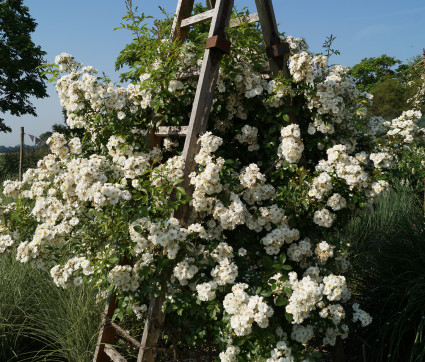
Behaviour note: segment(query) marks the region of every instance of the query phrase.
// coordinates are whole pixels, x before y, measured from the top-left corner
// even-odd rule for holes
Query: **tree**
[[[371,91],[373,98],[373,103],[369,110],[369,116],[379,116],[389,120],[397,117],[405,110],[409,109],[409,105],[407,103],[407,91],[403,87],[399,80],[400,79],[394,79],[388,78],[378,83]]]
[[[29,13],[28,7],[24,6],[22,0],[0,0],[0,113],[10,112],[13,115],[19,116],[25,114],[30,114],[36,116],[35,108],[29,100],[30,96],[34,96],[38,98],[43,98],[47,96],[46,90],[45,79],[38,68],[42,63],[42,58],[46,53],[33,43],[30,35],[35,29],[37,24]],[[4,119],[0,118],[0,131],[5,132],[9,132],[12,130],[4,123]]]
[[[401,65],[401,61],[385,54],[378,57],[363,58],[360,63],[352,66],[350,74],[354,77],[359,90],[370,92],[373,87],[381,80],[395,77],[399,74],[398,69],[392,69],[397,65]]]
[[[369,116],[380,116],[387,119],[394,118],[412,107],[408,102],[415,94],[422,83],[421,76],[423,72],[423,68],[421,64],[422,57],[419,55],[404,62],[384,54],[379,57],[364,58],[359,64],[354,65],[351,69],[350,73],[355,79],[356,85],[359,90],[368,92],[373,95],[373,103],[369,110]]]

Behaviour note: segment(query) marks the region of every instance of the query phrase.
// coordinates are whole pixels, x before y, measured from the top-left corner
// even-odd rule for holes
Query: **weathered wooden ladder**
[[[230,52],[230,43],[225,37],[225,30],[227,26],[234,27],[244,22],[260,22],[269,60],[270,70],[272,76],[282,71],[287,75],[286,61],[289,55],[289,46],[280,40],[272,4],[272,0],[256,0],[257,14],[230,20],[234,1],[230,0],[207,0],[208,11],[203,13],[191,16],[195,0],[178,0],[177,8],[172,29],[172,40],[185,41],[189,27],[211,19],[209,35],[200,72],[182,76],[182,79],[199,75],[199,79],[191,113],[189,125],[181,127],[159,127],[154,137],[186,136],[183,152],[185,164],[183,187],[190,196],[191,192],[188,175],[195,169],[194,157],[199,150],[198,139],[207,129],[208,120],[212,104],[222,56]],[[165,318],[165,314],[161,310],[165,297],[165,290],[160,297],[151,297],[141,343],[132,337],[115,323],[111,319],[117,306],[117,298],[113,295],[103,314],[101,326],[93,362],[100,362],[109,361],[122,362],[127,361],[110,345],[114,343],[116,335],[139,349],[137,362],[148,361],[155,361],[155,354],[162,331]],[[189,209],[186,205],[179,208],[174,215],[184,226],[188,216]]]

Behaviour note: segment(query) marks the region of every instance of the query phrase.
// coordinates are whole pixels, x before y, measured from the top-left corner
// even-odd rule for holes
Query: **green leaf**
[[[282,297],[280,297],[276,300],[275,305],[278,306],[284,306],[288,304],[289,303],[288,300]]]
[[[119,260],[118,256],[114,255],[116,256],[110,256],[112,257],[108,258],[108,260],[111,264],[115,264],[119,262]]]
[[[272,269],[273,263],[272,259],[268,256],[263,256],[262,260],[263,262],[263,264],[266,268],[271,269]]]
[[[181,193],[181,194],[186,195],[186,192],[184,188],[182,187],[176,187],[176,190]]]
[[[143,231],[143,230],[140,225],[137,225],[132,228],[137,232],[140,233],[144,232]]]
[[[293,318],[292,314],[285,312],[285,316],[286,320],[290,323],[292,323]]]
[[[272,295],[272,291],[270,290],[266,290],[262,291],[260,295],[264,297],[270,297]]]

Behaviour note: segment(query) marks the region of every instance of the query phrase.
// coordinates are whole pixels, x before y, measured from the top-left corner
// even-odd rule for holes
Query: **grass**
[[[413,362],[425,360],[425,289],[425,219],[420,200],[415,196],[414,192],[404,187],[398,187],[387,196],[379,199],[373,211],[355,219],[340,235],[351,240],[353,247],[351,281],[354,297],[360,303],[362,308],[372,315],[373,323],[365,329],[356,331],[369,344],[368,353],[370,361],[396,361]]]
[[[91,361],[93,356],[101,314],[104,307],[104,302],[96,303],[94,292],[87,287],[73,288],[64,291],[52,283],[48,274],[17,262],[9,255],[1,255],[0,263],[0,360],[5,362],[38,361],[61,361],[78,362]]]

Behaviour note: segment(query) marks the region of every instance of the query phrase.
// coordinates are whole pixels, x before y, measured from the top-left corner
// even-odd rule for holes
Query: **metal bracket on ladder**
[[[289,47],[280,40],[272,4],[272,0],[255,0],[258,13],[249,16],[230,20],[234,0],[207,0],[207,4],[210,10],[203,13],[191,16],[195,0],[178,0],[177,7],[171,34],[173,40],[185,41],[189,27],[211,19],[211,24],[203,60],[200,71],[180,75],[178,79],[185,79],[195,76],[199,76],[198,83],[188,126],[158,127],[153,137],[185,136],[183,155],[185,163],[183,187],[189,195],[192,194],[188,175],[196,168],[194,157],[199,152],[198,138],[206,131],[219,72],[220,63],[223,55],[230,53],[230,43],[225,37],[225,30],[228,26],[233,27],[237,26],[244,22],[260,22],[269,60],[271,75],[277,75],[278,71],[283,71],[285,75],[289,75],[286,64],[289,54]],[[162,310],[162,306],[165,299],[166,285],[164,284],[161,295],[157,297],[151,296],[148,314],[140,344],[114,323],[109,322],[116,307],[115,296],[105,311],[93,362],[115,361],[126,362],[124,358],[109,345],[113,343],[116,334],[139,348],[139,352],[137,362],[155,361],[155,350],[160,339],[166,314]],[[174,215],[182,225],[186,224],[189,212],[188,205],[182,205]]]

